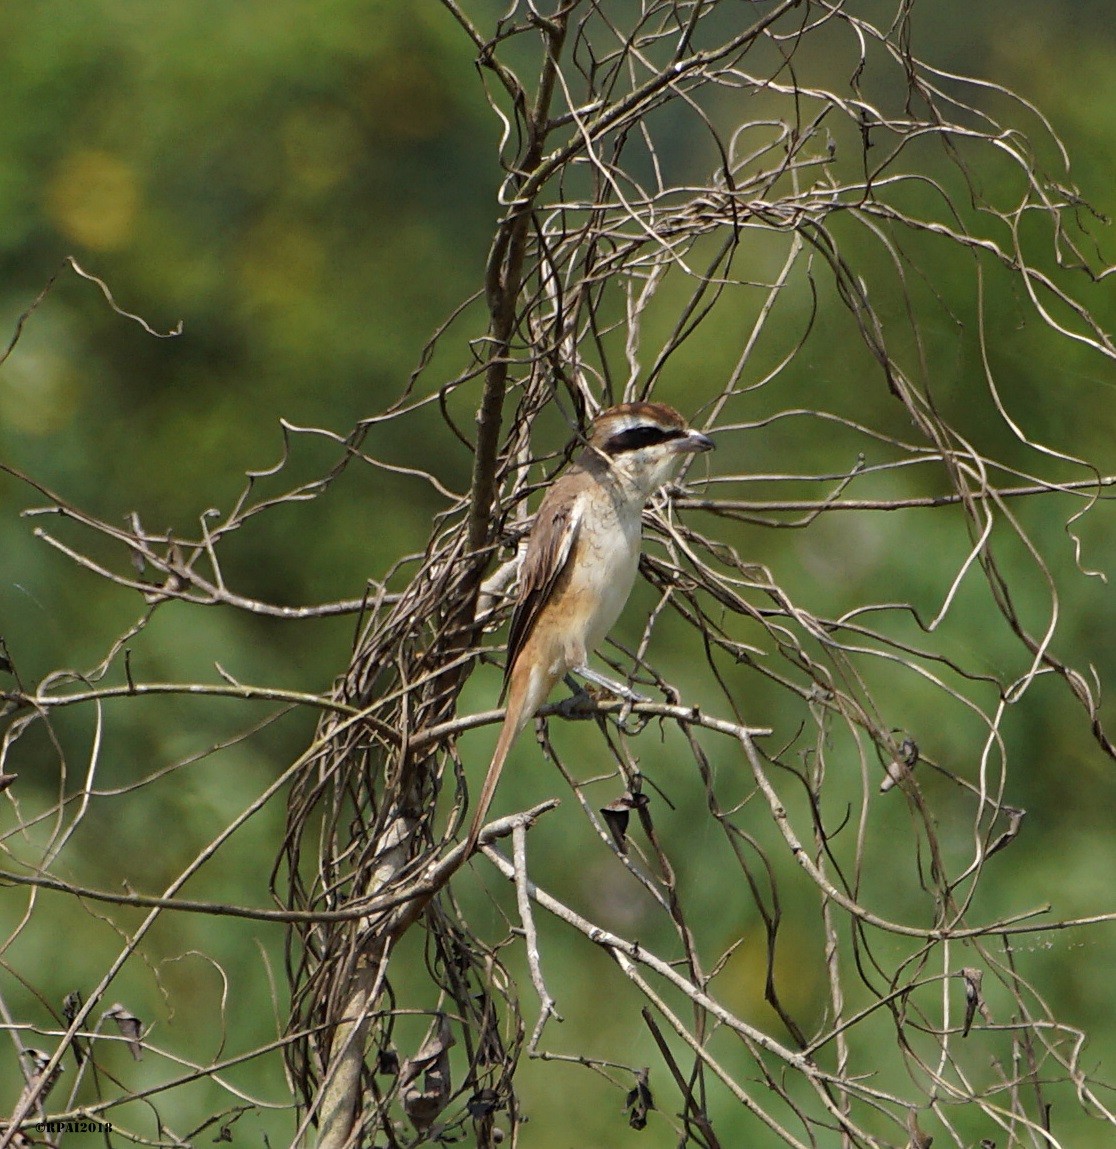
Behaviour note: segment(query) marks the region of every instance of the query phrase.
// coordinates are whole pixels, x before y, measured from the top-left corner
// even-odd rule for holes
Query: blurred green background
[[[135,511],[149,528],[193,537],[207,508],[229,509],[249,471],[274,465],[284,449],[279,419],[343,433],[399,396],[435,328],[478,287],[497,209],[499,124],[487,106],[468,43],[440,5],[383,2],[32,0],[0,14],[0,332],[4,341],[67,254],[109,283],[119,304],[164,332],[183,322],[181,337],[157,340],[109,309],[94,285],[64,272],[0,370],[0,459],[112,523]],[[98,785],[121,788],[167,764],[203,756],[173,781],[94,802],[58,870],[90,886],[156,892],[306,745],[313,716],[284,716],[251,740],[213,750],[247,724],[245,707],[170,699],[105,707]],[[1116,32],[1108,3],[991,0],[976,6],[925,3],[915,8],[916,51],[943,69],[995,78],[1035,102],[1067,143],[1081,192],[1105,216],[1116,212]],[[989,898],[1020,909],[1052,901],[1057,917],[1112,911],[1114,776],[1062,686],[1037,688],[1011,726],[1009,801],[1030,810],[1026,844],[988,878]],[[152,1042],[199,1060],[248,1050],[277,1036],[286,1012],[279,931],[224,919],[183,916],[164,919],[109,993],[153,1025]],[[237,592],[290,606],[356,597],[400,555],[421,547],[441,502],[428,487],[355,469],[314,504],[256,518],[226,551],[226,578]],[[24,684],[62,666],[88,672],[143,609],[140,601],[74,566],[31,534],[37,524],[66,535],[67,524],[19,517],[43,498],[0,475],[0,630]],[[956,518],[884,523],[822,519],[806,533],[743,528],[732,541],[818,612],[876,598],[938,603],[966,545]],[[163,608],[134,646],[133,671],[140,680],[215,680],[214,661],[240,680],[321,691],[347,663],[353,619],[297,624],[177,605]],[[987,284],[997,376],[1012,383],[1011,407],[1040,439],[1115,472],[1112,366],[1022,320],[1018,286],[1003,276]],[[49,893],[34,901],[34,927],[20,931],[26,892],[0,893],[0,994],[15,1021],[51,1028],[50,1008],[105,967],[140,914],[113,914],[116,925]],[[1028,971],[1064,1020],[1091,1027],[1090,1066],[1116,1081],[1116,1025],[1111,1010],[1116,941],[1105,928],[1035,941]],[[1061,579],[1060,653],[1113,681],[1109,588],[1076,572],[1062,505],[1019,510]],[[602,1092],[575,1067],[529,1066],[522,1077],[532,1145],[563,1146],[629,1139],[616,1092]],[[3,825],[10,858],[32,859],[46,827],[13,836],[14,824],[57,800],[59,750],[84,771],[96,716],[78,709],[57,717],[55,746],[38,730],[12,751],[21,786]],[[274,803],[252,820],[185,894],[261,905],[284,814]],[[929,332],[939,400],[989,452],[1037,467],[964,381],[980,368],[951,327]],[[858,448],[812,423],[806,432],[778,428],[729,449],[734,468],[770,471],[845,466]],[[372,430],[368,452],[395,464],[435,459],[438,478],[457,491],[467,487],[470,456],[439,422],[416,419],[414,440]],[[560,1007],[597,982],[619,1001],[614,970],[544,925]],[[629,1012],[577,1008],[554,1040],[572,1049],[647,1040]],[[976,593],[950,641],[1001,671],[1021,658]],[[980,738],[960,720],[944,723],[911,688],[911,727],[936,725],[934,755],[973,777]],[[852,388],[866,367],[858,352],[824,355],[822,338],[800,363],[816,401]],[[157,1103],[181,1135],[229,1104],[227,1094],[201,1081]],[[762,951],[733,958],[741,1014],[776,1032],[777,1023],[761,999]],[[275,1056],[228,1072],[247,1098],[282,1104],[286,1087]],[[1085,566],[1111,571],[1112,515],[1103,506],[1081,524]],[[290,1136],[289,1114],[250,1110],[234,1130],[251,1145]],[[709,338],[680,367],[723,378],[738,352]],[[609,905],[605,874],[584,879],[617,928],[639,935],[647,909]],[[153,1056],[133,1067],[123,1046],[112,1069],[134,1086],[166,1080],[169,1066]],[[1077,277],[1076,288],[1106,330],[1116,327],[1116,295]],[[284,479],[318,475],[334,454],[299,440]],[[12,1047],[0,1048],[0,1112],[9,1109],[21,1087]],[[429,391],[469,360],[465,339],[483,334],[480,316],[450,349],[446,372],[422,380]],[[491,707],[497,679],[492,671],[469,682],[464,707]],[[724,893],[692,874],[691,905],[713,914]],[[676,381],[670,399],[692,410],[717,390]],[[552,791],[541,769],[508,793],[507,804]],[[151,1112],[136,1104],[108,1117],[153,1135]],[[971,271],[943,263],[939,284],[968,292]],[[492,731],[463,741],[464,760],[484,759]],[[665,630],[663,664],[685,677],[685,652],[671,652]],[[700,811],[701,791],[691,779],[681,809]],[[731,415],[757,419],[767,410],[742,400]],[[665,1126],[652,1127],[646,1143],[673,1144]],[[818,985],[796,984],[802,1002],[818,997]],[[235,993],[228,1000],[217,962],[228,971]],[[753,721],[779,723],[759,702]],[[636,606],[622,636],[639,634]],[[736,1121],[723,1101],[714,1119]],[[555,830],[541,848],[564,847]]]

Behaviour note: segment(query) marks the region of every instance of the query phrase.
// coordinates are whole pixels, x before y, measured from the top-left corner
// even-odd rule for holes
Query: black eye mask
[[[665,429],[655,425],[645,424],[629,428],[610,436],[603,448],[609,456],[658,444],[683,437],[686,433],[681,428]]]

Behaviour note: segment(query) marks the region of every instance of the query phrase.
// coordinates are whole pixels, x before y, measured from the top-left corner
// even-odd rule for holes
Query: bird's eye
[[[658,444],[681,437],[685,432],[677,428],[667,429],[651,424],[642,424],[619,432],[609,437],[605,445],[606,452],[613,455]]]

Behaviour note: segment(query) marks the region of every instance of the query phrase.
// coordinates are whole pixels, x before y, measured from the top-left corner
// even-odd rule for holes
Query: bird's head
[[[705,435],[690,428],[678,411],[665,404],[653,402],[633,402],[611,407],[601,412],[592,423],[588,437],[590,454],[607,461],[610,467],[631,483],[646,497],[671,478],[675,468],[684,455],[712,450],[715,444]]]

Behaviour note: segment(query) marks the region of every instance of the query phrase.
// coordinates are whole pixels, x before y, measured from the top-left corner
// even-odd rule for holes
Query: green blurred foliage
[[[477,289],[496,211],[498,123],[486,105],[469,46],[438,5],[366,1],[34,0],[0,16],[0,330],[8,334],[67,254],[109,283],[120,305],[177,338],[156,339],[110,310],[94,285],[64,271],[0,370],[0,458],[111,522],[135,510],[151,528],[193,533],[207,507],[229,508],[249,471],[273,465],[284,449],[278,418],[344,433],[402,393],[428,339],[453,308]],[[166,699],[105,707],[99,785],[118,788],[164,764],[201,756],[175,783],[97,801],[69,850],[70,877],[93,887],[158,891],[306,746],[311,718],[285,717],[251,740],[208,752],[245,725],[244,708]],[[1042,108],[1067,143],[1082,193],[1103,214],[1115,212],[1116,62],[1108,4],[989,0],[965,11],[925,4],[914,18],[919,51],[945,69],[996,77]],[[1021,909],[1051,901],[1058,917],[1091,912],[1111,901],[1113,780],[1059,683],[1008,723],[1014,764],[1010,800],[1029,809],[1028,846],[990,864],[981,897]],[[155,1025],[152,1040],[199,1059],[249,1049],[278,1035],[286,1012],[280,938],[276,928],[186,914],[163,920],[109,994]],[[440,498],[383,471],[351,471],[321,501],[258,517],[226,550],[228,581],[240,592],[292,606],[360,595],[366,580],[424,542]],[[869,516],[825,517],[805,532],[740,528],[732,541],[743,554],[759,555],[789,592],[823,614],[850,602],[912,600],[931,616],[966,544],[951,516],[910,510],[884,524]],[[141,607],[33,538],[35,521],[17,513],[43,501],[6,476],[0,479],[0,632],[28,684],[59,665],[88,671]],[[984,288],[995,375],[1011,381],[1010,409],[1029,434],[1112,469],[1115,411],[1109,367],[1027,318],[1014,282],[991,273]],[[213,679],[215,659],[237,679],[319,691],[345,666],[355,623],[350,619],[300,625],[177,606],[162,609],[136,646],[134,672],[145,680]],[[989,401],[968,338],[977,316],[966,259],[926,239],[918,253],[958,320],[924,330],[933,394],[981,448],[1003,459],[1026,458]],[[123,940],[92,906],[74,933],[71,902],[47,893],[33,907],[65,932],[24,931],[4,952],[3,997],[17,1019],[51,1025],[46,1008],[109,964]],[[607,989],[550,1036],[558,1047],[657,1060],[647,1033],[632,1034],[636,999],[599,953],[569,944],[553,922],[540,921],[551,989],[562,1000]],[[691,911],[748,938],[721,973],[727,1003],[757,1025],[780,1029],[762,996],[763,938],[747,895],[718,885],[720,838],[699,829],[691,849],[709,860],[681,878]],[[534,1145],[601,1144],[625,1136],[617,1096],[575,1067],[528,1064],[521,1082]],[[1111,591],[1075,571],[1065,504],[1019,509],[1062,581],[1061,649],[1112,682]],[[1029,965],[1071,1021],[1095,1023],[1096,1058],[1116,1077],[1116,1030],[1109,1015],[1112,932],[1052,938]],[[796,403],[858,415],[885,402],[866,353],[851,347],[827,300],[808,351],[791,368]],[[186,889],[185,896],[262,905],[284,813],[275,803],[253,818]],[[713,468],[778,473],[786,456],[847,470],[858,444],[789,419],[727,447]],[[981,586],[965,583],[959,619],[941,632],[942,645],[997,671],[1026,669]],[[610,872],[555,866],[555,891],[637,938],[655,916]],[[972,755],[980,730],[965,713],[930,713],[918,683],[895,677],[888,698],[939,761]],[[698,403],[702,375],[725,376],[739,351],[741,316],[723,312],[672,361],[669,385]],[[816,917],[790,905],[776,971],[793,1011],[823,1017],[825,988],[796,977],[796,949],[817,953]],[[468,484],[469,456],[434,418],[428,439],[402,442],[371,432],[376,457],[403,465],[435,455],[439,479],[459,491]],[[680,807],[662,820],[665,835],[704,825],[699,781],[671,777],[672,748],[642,741],[643,766]],[[84,766],[94,717],[74,711],[26,751],[53,781],[59,751]],[[182,1132],[206,1121],[219,1093],[202,1083],[173,1094],[162,1115]],[[743,667],[733,677],[755,717],[790,735],[778,695]],[[274,1057],[229,1074],[253,1097],[282,1104],[286,1088]],[[1113,523],[1102,511],[1081,524],[1085,567],[1107,567]],[[564,810],[531,836],[544,867],[570,848]],[[553,792],[542,764],[507,781],[507,806]],[[811,307],[804,281],[780,300],[782,332],[798,330]],[[284,478],[318,474],[330,456],[299,440]],[[464,708],[491,707],[499,676],[483,669],[466,686]],[[289,1117],[252,1112],[250,1143],[289,1136]],[[666,617],[658,634],[668,679],[687,673]],[[673,163],[701,177],[710,164],[678,130]],[[1106,330],[1116,326],[1111,285],[1082,291]],[[165,1066],[132,1066],[122,1045],[114,1069],[137,1085],[158,1080]],[[5,890],[0,918],[6,936],[29,906],[26,893]],[[22,816],[54,802],[48,783],[25,778]],[[0,1055],[0,1110],[19,1092],[11,1050]],[[11,971],[50,970],[45,1006]],[[493,731],[462,739],[464,762],[485,761]],[[923,493],[922,476],[910,469],[903,490],[891,471],[879,495]],[[580,729],[554,732],[572,758],[592,745]],[[750,238],[759,279],[781,251]],[[638,636],[642,595],[619,630],[622,641]],[[150,1116],[136,1109],[115,1119],[155,1135]],[[872,810],[904,834],[902,806]],[[725,421],[761,415],[745,396]],[[877,895],[885,905],[889,859],[879,858]],[[470,357],[462,338],[447,369],[458,370]],[[712,1117],[741,1129],[728,1101]],[[793,497],[792,483],[746,491]],[[1041,587],[1021,609],[1041,618]],[[226,999],[218,962],[236,990]]]

